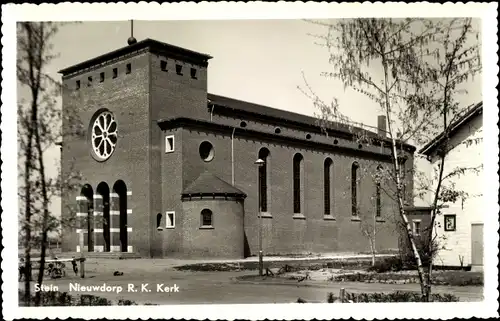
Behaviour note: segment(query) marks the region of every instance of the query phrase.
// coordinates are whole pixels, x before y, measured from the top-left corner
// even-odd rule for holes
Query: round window
[[[205,141],[200,144],[199,151],[200,157],[206,162],[207,162],[211,161],[214,157],[214,150],[213,146],[210,142],[206,141]]]
[[[94,158],[99,161],[105,161],[111,156],[115,149],[117,141],[117,123],[113,114],[109,110],[104,110],[96,113],[92,119],[90,125],[90,130],[91,150]]]

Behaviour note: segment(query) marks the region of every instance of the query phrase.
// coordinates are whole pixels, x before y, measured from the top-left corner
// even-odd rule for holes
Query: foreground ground
[[[419,291],[419,284],[392,284],[345,282],[331,282],[278,280],[269,278],[263,281],[254,279],[245,281],[238,280],[238,277],[258,273],[254,271],[206,272],[177,271],[174,267],[187,262],[165,259],[114,260],[110,259],[90,259],[86,264],[86,277],[82,279],[74,275],[71,269],[67,269],[67,277],[55,280],[45,279],[44,284],[62,292],[70,291],[70,283],[86,286],[100,286],[104,284],[111,286],[122,286],[122,293],[110,292],[92,291],[68,292],[73,295],[84,294],[92,294],[114,300],[122,299],[134,301],[140,304],[148,303],[159,304],[248,303],[283,303],[296,302],[299,297],[311,302],[325,302],[328,292],[338,293],[342,287],[351,292],[391,292],[395,290],[408,291]],[[460,297],[460,301],[478,301],[482,300],[483,287],[477,286],[454,287],[450,286],[433,286],[433,293],[450,293]],[[175,291],[174,285],[178,288],[178,292],[162,292],[169,288]],[[129,284],[133,285],[135,291],[126,292]],[[114,271],[124,272],[122,276],[113,276]],[[20,290],[23,285],[21,281],[19,285]],[[147,284],[142,292],[141,287]],[[162,290],[156,289],[159,284]]]

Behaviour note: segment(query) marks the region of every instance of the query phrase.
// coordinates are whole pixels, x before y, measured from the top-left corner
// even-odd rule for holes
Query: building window
[[[266,148],[261,148],[258,155],[258,158],[264,161],[264,164],[260,165],[258,169],[259,187],[259,196],[260,212],[267,212],[268,210],[268,174],[267,176],[268,170],[268,166],[270,151]]]
[[[376,217],[381,217],[381,189],[380,182],[377,182],[376,185]]]
[[[213,225],[213,215],[211,210],[207,209],[203,209],[201,213],[201,226],[204,227],[212,227]]]
[[[332,213],[331,209],[332,205],[331,184],[332,166],[333,162],[331,158],[327,158],[324,162],[324,214],[327,215],[331,215]]]
[[[281,129],[278,127],[275,128],[275,133],[278,134],[282,133],[281,132]]]
[[[202,160],[206,162],[210,162],[214,157],[214,150],[213,146],[210,142],[206,141],[205,141],[201,143],[199,149],[199,153]]]
[[[93,81],[92,76],[89,76],[88,79],[87,86],[89,86],[89,88],[92,84],[92,79]]]
[[[161,70],[166,72],[167,70],[167,61],[162,60],[160,63]]]
[[[166,213],[166,228],[175,228],[175,212],[171,211],[167,212]]]
[[[118,72],[117,68],[113,68],[113,78],[117,78]]]
[[[413,232],[415,236],[420,236],[421,232],[421,220],[413,220],[413,224],[414,230]]]
[[[192,79],[197,79],[197,70],[195,68],[191,68],[190,70],[190,74]]]
[[[456,215],[447,214],[449,215],[444,215],[444,230],[447,231],[456,231]]]
[[[312,138],[311,134],[306,134],[306,136],[305,136],[307,140],[310,140]]]
[[[247,123],[245,121],[241,121],[240,123],[240,127],[245,128],[247,127]]]
[[[126,74],[130,74],[131,72],[131,64],[129,63],[127,64],[126,65]]]
[[[179,75],[183,75],[182,70],[182,65],[178,64],[176,64],[176,73]]]
[[[172,135],[165,137],[165,153],[169,153],[173,152],[175,148],[174,143],[174,136]]]
[[[400,173],[401,191],[404,204],[406,204],[406,197],[407,199],[406,192],[406,183],[407,185],[406,176],[406,160],[404,159],[402,159],[400,163]]]
[[[294,213],[301,213],[301,204],[302,190],[301,181],[302,171],[303,157],[300,153],[296,153],[293,159],[293,199]]]
[[[100,74],[100,82],[104,82],[105,78],[105,74],[106,73],[102,72]]]
[[[382,174],[382,166],[379,165],[377,168],[376,177],[375,176],[376,184],[376,217],[381,217],[381,182],[380,182],[382,178],[381,176]]]
[[[360,165],[356,162],[355,161],[352,165],[351,172],[351,190],[352,210],[352,216],[357,216],[358,214],[358,209],[357,190],[357,184],[358,186],[357,178],[357,174],[359,166]]]
[[[162,220],[162,214],[160,213],[158,213],[156,217],[157,223],[157,230],[162,230],[161,222]]]
[[[76,80],[76,89],[79,90],[81,86],[80,80]]]

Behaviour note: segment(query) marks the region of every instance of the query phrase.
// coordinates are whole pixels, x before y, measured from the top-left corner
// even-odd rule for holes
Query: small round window
[[[99,161],[105,161],[111,156],[115,149],[117,141],[117,123],[113,113],[107,110],[101,110],[94,115],[89,125],[90,129],[90,133],[91,151],[94,158]]]
[[[200,157],[206,162],[210,162],[214,157],[214,150],[213,146],[210,142],[206,141],[205,141],[200,144],[199,151]]]

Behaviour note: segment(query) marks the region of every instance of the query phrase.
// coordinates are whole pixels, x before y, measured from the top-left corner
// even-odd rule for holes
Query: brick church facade
[[[380,167],[391,167],[390,144],[383,134],[385,119],[379,118],[380,133],[365,132],[375,143],[367,144],[354,140],[352,131],[340,124],[330,123],[325,131],[314,118],[207,93],[207,69],[210,56],[149,39],[146,39],[62,70],[63,84],[63,112],[74,112],[86,128],[85,136],[63,135],[70,131],[71,123],[63,122],[62,175],[78,170],[84,178],[77,192],[62,195],[62,216],[75,219],[80,225],[63,229],[63,251],[113,252],[132,253],[144,257],[206,257],[239,258],[258,254],[259,212],[262,216],[262,238],[264,253],[275,254],[369,251],[369,244],[360,227],[368,219],[381,228],[376,244],[378,249],[396,249],[399,243],[393,218],[395,203],[380,190],[370,174]],[[415,148],[406,144],[402,150],[407,167],[411,170]],[[407,193],[411,194],[412,182],[408,177]],[[264,160],[263,164],[256,166],[256,159]]]

